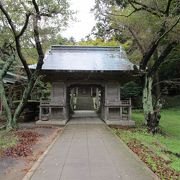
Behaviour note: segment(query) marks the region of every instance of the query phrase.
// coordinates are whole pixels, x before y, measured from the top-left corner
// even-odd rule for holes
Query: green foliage
[[[74,12],[70,9],[69,0],[37,0],[37,4],[38,4],[41,15],[41,23],[38,24],[39,28],[39,32],[44,52],[53,44],[57,44],[62,43],[67,40],[61,37],[60,33],[66,28],[70,19],[72,20]],[[30,12],[30,13],[34,14],[35,9],[34,8],[31,1],[25,0],[21,1],[7,0],[3,0],[2,2],[5,8],[8,12],[10,16],[18,31],[23,27],[25,20],[26,14]],[[26,31],[21,38],[22,50],[26,59],[27,59],[29,64],[36,63],[37,56],[37,52],[36,52],[34,40],[32,27],[33,23],[31,14],[29,23]],[[6,19],[5,18],[1,11],[0,13],[0,47],[5,43],[10,43],[14,44],[14,40],[13,36]]]
[[[38,100],[42,99],[47,100],[50,96],[51,88],[51,84],[43,81],[43,78],[45,77],[41,76],[36,80],[36,84],[34,85],[34,89],[32,91],[31,98],[35,100]]]
[[[44,40],[43,44],[43,48],[44,52],[47,52],[51,46],[52,45],[73,45],[70,39],[65,38],[60,35],[56,35],[58,36],[52,37],[48,40]],[[23,51],[25,55],[28,62],[28,64],[33,64],[37,63],[37,53],[35,47],[27,47],[23,49]]]
[[[172,52],[164,63],[160,66],[159,71],[159,77],[161,81],[165,81],[160,84],[163,89],[167,88],[165,89],[169,90],[167,92],[167,94],[173,95],[177,95],[180,94],[180,78],[179,80],[180,74],[179,68],[180,66],[180,56],[179,58],[180,50],[180,45],[178,45]],[[175,99],[175,102],[177,105],[178,101],[177,103]]]
[[[165,108],[171,108],[172,109],[174,107],[180,107],[180,95],[175,95],[177,96],[168,96],[162,97],[163,101],[164,101],[163,106]]]
[[[95,40],[85,40],[87,41],[83,40],[79,42],[78,41],[78,45],[82,45],[85,46],[83,45],[96,46],[118,46],[121,44],[119,42],[115,40],[107,41],[104,40],[100,38],[96,38]]]
[[[157,35],[159,30],[160,30],[165,19],[165,15],[160,14],[160,16],[152,13],[145,9],[135,11],[134,7],[139,8],[142,6],[136,4],[135,1],[131,1],[122,0],[124,1],[118,0],[96,0],[96,4],[93,10],[95,14],[97,20],[97,24],[94,28],[95,34],[96,37],[100,37],[105,39],[109,38],[110,39],[114,38],[120,42],[125,41],[125,42],[129,40],[132,42],[128,50],[128,54],[131,60],[138,64],[143,57],[144,52],[148,50],[150,44],[154,39]],[[157,1],[149,0],[141,1],[137,0],[138,3],[143,4],[150,9],[152,8],[157,13],[159,13],[166,10],[167,6],[167,1],[161,0]],[[169,14],[171,14],[166,21],[166,28],[168,28],[177,20],[178,16],[177,12],[179,8],[178,0],[174,0],[176,1],[172,2],[169,10]],[[160,44],[158,48],[158,52],[161,53],[164,47],[170,42],[175,40],[179,40],[179,36],[178,38],[177,35],[180,29],[179,23],[168,35]],[[151,60],[148,64],[150,68],[152,64]],[[142,48],[141,50],[139,44],[140,44]]]
[[[48,43],[50,39],[56,39],[57,36],[60,35],[62,28],[66,27],[68,21],[72,15],[72,11],[69,9],[69,5],[68,0],[38,0],[28,1],[30,0],[20,1],[8,0],[6,1],[4,0],[0,2],[0,31],[5,32],[6,28],[10,30],[6,34],[8,38],[4,38],[1,48],[1,57],[7,62],[3,68],[4,73],[8,71],[12,61],[7,60],[9,56],[17,54],[22,66],[23,65],[25,71],[28,77],[28,80],[23,91],[21,99],[18,104],[16,108],[12,110],[7,100],[7,96],[5,92],[4,84],[2,80],[3,73],[1,77],[1,94],[3,101],[3,107],[6,113],[6,130],[8,131],[14,128],[17,128],[17,121],[25,106],[26,105],[34,87],[41,71],[44,57],[43,49],[46,49],[49,45]],[[30,56],[32,62],[32,59],[36,59],[38,61],[36,70],[31,73],[31,71],[28,67],[28,56]],[[9,52],[7,53],[6,47],[11,47]],[[37,57],[36,58],[32,57],[32,54]],[[45,94],[43,90],[42,90],[41,94]],[[0,38],[3,39],[2,33]],[[29,50],[31,52],[24,53]]]
[[[130,98],[137,97],[142,93],[142,87],[141,87],[136,83],[132,81],[125,84],[125,85],[121,87],[121,97],[124,99]]]
[[[148,127],[150,131],[155,133],[158,126],[160,118],[159,113],[161,105],[157,106],[153,109],[153,83],[156,74],[162,64],[166,59],[172,52],[179,42],[179,36],[176,36],[180,29],[179,8],[178,0],[174,1],[166,1],[160,0],[155,2],[154,0],[147,0],[143,1],[139,0],[132,1],[126,0],[122,1],[116,0],[113,1],[109,0],[96,0],[95,11],[97,19],[101,25],[99,29],[101,33],[103,25],[106,27],[108,21],[108,29],[104,32],[108,34],[115,31],[119,31],[121,35],[123,34],[126,38],[131,40],[132,42],[131,46],[128,51],[129,57],[135,61],[139,64],[139,72],[142,81],[144,78],[143,95],[143,99],[142,99],[145,118]],[[156,90],[156,94],[159,98],[159,94]],[[178,67],[176,71],[179,71]]]

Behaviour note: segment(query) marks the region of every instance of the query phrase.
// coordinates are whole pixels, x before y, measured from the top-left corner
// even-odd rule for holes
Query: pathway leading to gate
[[[154,174],[120,141],[109,129],[101,120],[96,117],[85,118],[84,124],[81,118],[79,118],[80,122],[76,116],[74,123],[72,119],[63,132],[50,150],[32,176],[30,180],[150,180],[155,179]],[[90,123],[88,125],[88,121],[91,121],[91,118],[94,118],[94,124]]]

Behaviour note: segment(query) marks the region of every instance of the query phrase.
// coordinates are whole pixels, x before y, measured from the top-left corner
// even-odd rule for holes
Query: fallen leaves
[[[152,151],[150,150],[144,145],[139,141],[135,139],[134,139],[127,143],[127,144],[130,149],[139,156],[141,160],[147,164],[149,168],[161,178],[163,177],[163,179],[167,180],[171,179],[176,180],[178,180],[180,176],[180,173],[177,172],[169,167],[168,165],[170,162],[158,156]]]
[[[161,179],[166,180],[171,180],[169,179],[175,180],[179,180],[180,176],[180,173],[174,169],[169,166],[172,162],[171,158],[169,158],[162,156],[158,155],[155,148],[152,147],[154,146],[147,146],[145,142],[145,141],[136,138],[140,133],[142,136],[140,137],[147,138],[149,134],[146,129],[142,129],[125,127],[117,126],[119,127],[111,127],[114,131],[128,146],[133,152],[137,154],[142,161],[146,163],[149,168]],[[164,152],[165,147],[160,143],[155,140],[151,143],[155,146],[163,150]],[[173,154],[174,156],[179,157],[179,153]],[[169,151],[168,151],[164,153],[171,154],[173,153]],[[136,134],[137,136],[133,136],[133,134]]]
[[[18,143],[15,146],[8,148],[5,150],[4,150],[3,154],[4,156],[19,157],[26,157],[30,155],[32,155],[32,146],[38,141],[38,137],[41,136],[36,132],[35,132],[28,130],[19,130],[14,133],[18,138],[19,139]]]

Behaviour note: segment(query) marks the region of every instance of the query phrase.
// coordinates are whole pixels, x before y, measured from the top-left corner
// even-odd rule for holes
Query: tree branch
[[[151,43],[149,49],[150,50],[145,53],[143,58],[140,64],[140,68],[141,70],[145,70],[148,62],[150,59],[155,50],[158,46],[160,41],[171,31],[172,31],[173,28],[179,23],[180,17],[179,17],[177,21],[166,31],[164,33],[164,22],[163,24],[158,34],[159,34],[158,38]],[[166,23],[166,20],[165,21]]]
[[[169,43],[161,54],[157,61],[156,61],[150,70],[149,69],[148,76],[152,76],[158,69],[160,65],[164,62],[166,58],[175,47],[177,46],[177,42],[171,42],[173,43]]]
[[[14,54],[10,56],[4,65],[3,68],[0,72],[0,81],[3,80],[3,79],[7,72],[10,67],[15,59],[15,55]]]
[[[13,23],[11,18],[7,11],[4,8],[1,2],[0,3],[0,8],[3,13],[5,16],[10,26],[13,33],[16,45],[16,49],[19,57],[23,65],[25,70],[28,77],[28,79],[30,79],[31,73],[31,72],[26,61],[26,60],[23,55],[21,49],[20,40],[20,36],[22,36],[24,32],[27,27],[29,20],[29,16],[26,16],[26,21],[19,35],[18,34],[15,28],[14,23]]]
[[[29,20],[31,13],[28,13],[27,15],[26,13],[26,17],[24,25],[21,30],[19,34],[18,33],[17,38],[20,38],[24,33],[27,28],[29,21]]]
[[[24,69],[26,72],[28,78],[29,80],[31,76],[31,72],[26,61],[26,60],[23,55],[22,52],[20,43],[19,38],[16,37],[15,39],[16,47],[17,52],[20,59],[23,65]]]
[[[158,13],[156,9],[152,7],[148,7],[148,6],[140,2],[138,2],[135,0],[128,0],[128,2],[132,5],[137,8],[135,5],[135,4],[139,6],[144,10],[158,16],[163,16],[164,15],[164,11],[158,9]]]
[[[179,86],[180,86],[180,78],[174,78],[176,79],[166,80],[160,81],[156,83],[153,84],[153,87],[158,84],[158,85],[163,84],[173,84]]]
[[[171,31],[172,31],[173,28],[179,23],[180,19],[180,16],[175,23],[170,27],[172,28],[170,28],[165,32],[158,38],[156,43],[157,43],[165,36]]]
[[[32,0],[33,5],[35,9],[36,13],[39,18],[40,14],[40,13],[38,5],[36,1],[37,0]]]
[[[44,54],[40,40],[40,38],[38,26],[38,21],[40,14],[38,6],[36,0],[32,0],[32,2],[36,11],[36,14],[33,19],[33,25],[34,35],[36,47],[38,53],[38,57],[39,56],[37,65],[36,69],[37,71],[41,70],[43,63],[44,58]]]
[[[165,11],[166,16],[169,16],[169,12],[172,0],[168,0],[167,7]]]
[[[105,13],[112,16],[126,17],[129,17],[135,13],[143,9],[139,8],[138,9],[134,9],[132,12],[127,15],[119,14],[112,13],[107,11]],[[103,14],[102,13],[102,15],[103,15]],[[104,14],[104,16],[105,16],[105,15]]]
[[[129,17],[135,13],[142,10],[143,11],[149,12],[150,13],[159,17],[161,16],[157,11],[156,12],[154,8],[153,11],[148,7],[146,6],[148,8],[143,7],[145,6],[139,7],[139,8],[135,6],[132,2],[129,2],[131,6],[132,6],[134,10],[130,13],[128,15],[118,14],[111,13],[107,11],[105,13],[110,15],[117,16],[125,17]]]
[[[39,35],[38,24],[38,20],[40,19],[40,15],[38,6],[36,2],[36,0],[32,0],[32,2],[34,6],[36,12],[33,16],[33,23],[34,37],[36,45],[36,49],[38,53],[38,57],[39,56],[36,69],[29,80],[28,84],[23,93],[22,99],[21,100],[16,109],[14,113],[13,120],[14,124],[17,120],[17,119],[21,113],[24,107],[28,100],[28,98],[33,88],[38,77],[38,76],[43,64],[44,55],[41,44]]]
[[[17,36],[17,34],[14,24],[11,19],[8,13],[4,8],[1,1],[0,2],[0,8],[3,13],[5,16],[11,28],[14,35],[15,36]]]
[[[143,46],[142,46],[139,40],[133,31],[130,27],[127,27],[129,31],[132,35],[136,42],[142,54],[143,56],[145,52],[145,50]]]

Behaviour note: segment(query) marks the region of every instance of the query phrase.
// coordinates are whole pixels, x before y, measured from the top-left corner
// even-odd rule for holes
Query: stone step
[[[91,97],[77,97],[76,110],[94,110],[93,103],[93,98]]]

